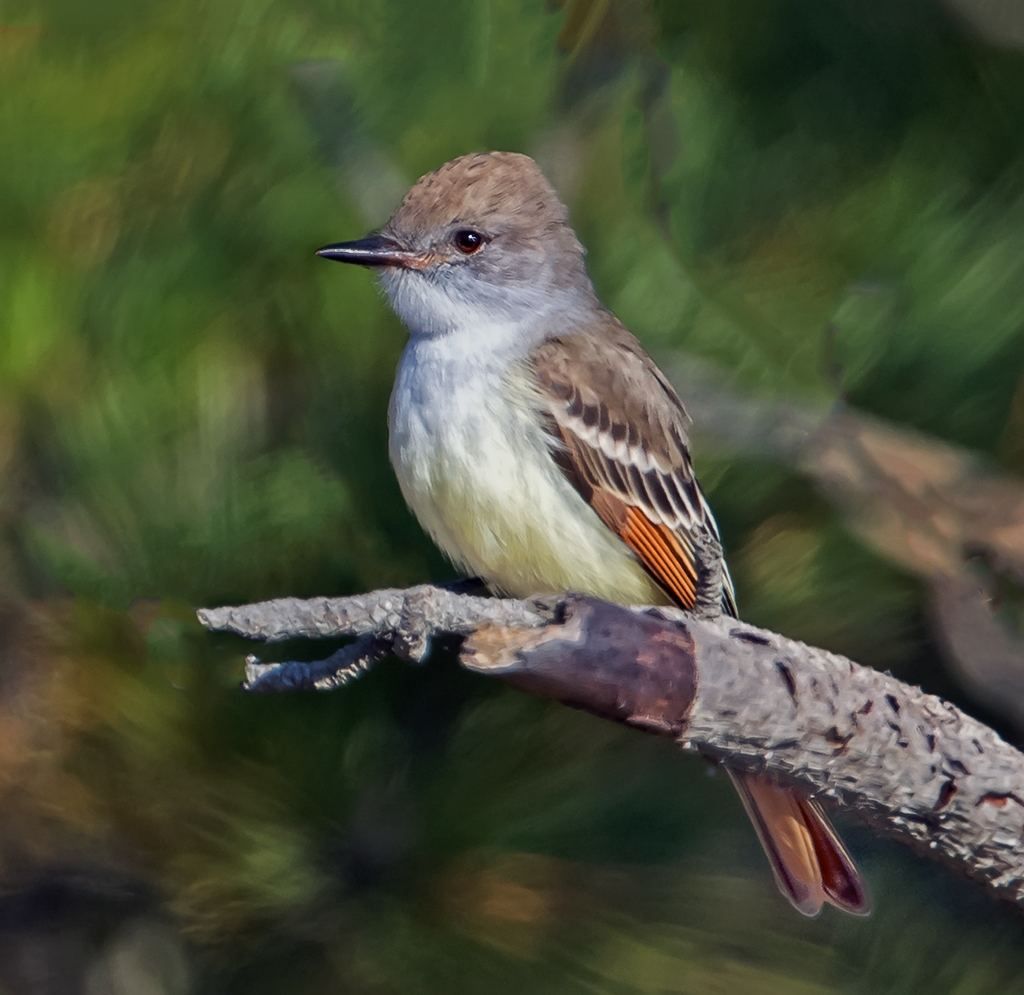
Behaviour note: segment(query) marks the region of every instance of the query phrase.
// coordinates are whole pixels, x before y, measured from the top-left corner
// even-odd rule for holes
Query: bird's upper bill
[[[377,267],[388,266],[417,269],[422,269],[429,263],[429,259],[422,255],[410,251],[398,243],[395,239],[383,234],[375,233],[361,239],[328,245],[317,250],[316,255],[337,261]]]

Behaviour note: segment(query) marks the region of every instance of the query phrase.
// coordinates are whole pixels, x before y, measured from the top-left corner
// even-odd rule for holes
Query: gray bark
[[[727,618],[702,618],[676,609],[628,609],[574,594],[526,601],[474,598],[427,586],[404,590],[385,590],[350,598],[278,601],[198,612],[204,626],[267,641],[293,637],[356,636],[357,642],[318,664],[249,664],[247,687],[255,691],[337,686],[388,652],[419,662],[434,636],[464,636],[460,660],[467,668],[625,724],[674,737],[682,747],[739,769],[765,772],[803,787],[822,801],[835,803],[880,831],[951,864],[998,895],[1024,907],[1024,756],[990,729],[943,700],[845,658]]]
[[[989,707],[1013,721],[1017,729],[1024,729],[1024,634],[1010,611],[1000,610],[1000,589],[1024,589],[1024,481],[995,468],[982,455],[839,404],[813,406],[808,399],[755,399],[728,389],[729,376],[695,356],[666,356],[661,363],[679,389],[696,424],[716,438],[716,444],[737,447],[760,458],[773,458],[807,477],[844,517],[849,528],[880,557],[919,577],[929,590],[932,603],[931,624],[946,655],[964,686]],[[871,288],[860,288],[853,296],[875,293]]]

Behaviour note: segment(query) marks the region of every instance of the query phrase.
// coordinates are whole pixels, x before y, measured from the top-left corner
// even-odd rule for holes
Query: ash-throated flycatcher
[[[712,608],[736,615],[732,584],[720,554],[717,526],[695,478],[688,449],[686,412],[675,391],[635,338],[598,300],[584,265],[584,250],[567,221],[567,210],[534,162],[524,155],[494,152],[459,157],[419,180],[381,231],[359,240],[323,247],[318,256],[376,268],[392,306],[409,329],[410,339],[399,365],[389,412],[390,456],[404,496],[424,528],[453,560],[504,594],[523,598],[544,591],[581,591],[624,604],[647,603]],[[815,802],[761,775],[731,773],[784,894],[803,914],[816,915],[825,901],[856,915],[868,912],[868,896],[856,866]]]

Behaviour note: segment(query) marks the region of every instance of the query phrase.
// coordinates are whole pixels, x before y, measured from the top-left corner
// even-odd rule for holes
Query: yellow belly
[[[625,604],[668,603],[663,591],[651,580],[622,541],[609,531],[574,490],[553,500],[553,493],[541,493],[549,483],[529,479],[529,470],[515,475],[517,485],[513,494],[503,487],[481,488],[462,480],[448,481],[409,501],[427,530],[450,558],[472,574],[483,577],[494,590],[515,597],[569,590],[582,592]]]
[[[409,402],[404,395],[401,369],[390,413],[390,456],[405,498],[424,528],[453,561],[500,592],[515,597],[574,590],[625,604],[668,603],[663,591],[649,578],[626,545],[608,529],[564,477],[554,460],[526,385],[505,381],[489,390],[453,379],[442,404]]]

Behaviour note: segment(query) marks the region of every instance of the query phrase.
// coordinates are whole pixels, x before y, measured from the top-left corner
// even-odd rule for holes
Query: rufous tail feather
[[[862,876],[820,807],[796,790],[782,786],[765,776],[730,771],[728,771],[767,856],[780,890],[802,914],[813,917],[818,915],[825,902],[853,915],[869,915],[871,904]]]

